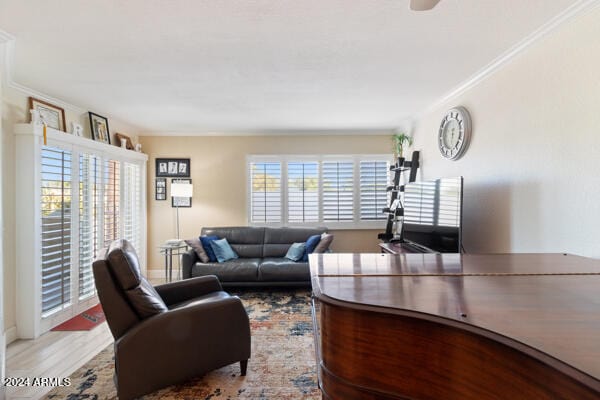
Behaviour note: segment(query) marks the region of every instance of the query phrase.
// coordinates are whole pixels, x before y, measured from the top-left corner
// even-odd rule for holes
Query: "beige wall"
[[[139,138],[144,150],[149,155],[148,180],[148,268],[159,269],[163,267],[163,259],[159,256],[157,247],[167,239],[176,237],[175,220],[175,209],[171,207],[170,197],[165,201],[154,201],[155,158],[174,157],[191,158],[191,176],[194,187],[192,208],[180,208],[180,225],[181,237],[188,238],[198,236],[202,226],[224,226],[247,225],[246,182],[246,156],[253,154],[373,154],[390,153],[390,136],[266,136],[238,137],[142,137]],[[386,224],[382,223],[382,230],[367,230],[335,231],[333,249],[338,252],[378,252],[377,233],[384,229]]]
[[[464,221],[464,244],[468,252],[566,252],[600,258],[600,237],[598,225],[600,218],[600,179],[598,175],[600,158],[600,8],[594,12],[570,22],[530,48],[499,71],[465,93],[416,121],[415,148],[422,150],[422,176],[426,179],[442,176],[465,175]],[[440,122],[446,110],[456,105],[467,106],[473,120],[473,138],[467,154],[458,161],[444,161],[437,150],[436,137]]]
[[[28,99],[30,95],[9,85],[3,89],[2,97],[2,122],[3,130],[1,134],[2,167],[2,213],[4,232],[4,241],[2,245],[2,255],[4,266],[4,282],[3,295],[5,315],[4,322],[8,340],[13,340],[16,333],[15,327],[16,297],[15,293],[16,279],[15,246],[15,204],[17,200],[14,196],[15,188],[15,141],[13,131],[14,124],[29,122],[29,108]],[[84,136],[90,137],[89,119],[87,113],[77,109],[73,109],[66,107],[65,112],[67,130],[70,131],[70,121],[76,121],[84,127]],[[110,133],[119,132],[129,134],[137,142],[136,128],[106,116],[109,120]],[[102,116],[102,111],[96,111]]]

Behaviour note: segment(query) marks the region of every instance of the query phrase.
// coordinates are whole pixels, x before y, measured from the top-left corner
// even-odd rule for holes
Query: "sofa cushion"
[[[318,228],[314,229],[310,228],[265,228],[265,235],[264,242],[263,257],[285,257],[291,243],[300,242],[306,242],[309,237],[313,235],[320,235],[328,229],[324,228]]]
[[[215,235],[221,238],[226,238],[229,243],[238,256],[244,258],[258,258],[262,257],[264,234],[264,227],[204,227],[201,231],[202,235]]]
[[[213,251],[216,257],[218,262],[221,263],[231,260],[237,259],[238,255],[234,251],[229,244],[226,238],[221,239],[210,242]]]
[[[192,277],[196,276],[215,275],[223,282],[252,282],[258,280],[258,267],[260,260],[259,258],[237,258],[239,259],[232,260],[222,263],[195,263],[192,267],[191,273]]]
[[[273,282],[282,281],[310,281],[310,272],[308,263],[302,262],[294,262],[286,258],[265,258],[259,266],[258,271],[258,277],[260,281],[269,281]]]
[[[303,262],[308,262],[308,255],[314,252],[314,250],[320,241],[321,240],[321,236],[320,234],[318,235],[313,235],[308,238],[306,242],[305,249],[302,259]]]
[[[200,261],[205,263],[210,261],[209,257],[208,256],[205,251],[199,238],[192,238],[194,239],[189,239],[185,240],[185,243],[192,248],[200,260]]]
[[[305,252],[306,247],[305,243],[293,243],[288,250],[288,251],[284,257],[288,259],[295,262],[301,260]]]
[[[209,262],[217,262],[217,259],[211,245],[211,242],[219,239],[219,237],[215,235],[211,235],[207,236],[200,236],[199,239],[209,259]]]
[[[315,248],[313,252],[314,253],[325,253],[329,248],[334,238],[332,234],[324,233],[323,233],[320,240],[318,244]]]

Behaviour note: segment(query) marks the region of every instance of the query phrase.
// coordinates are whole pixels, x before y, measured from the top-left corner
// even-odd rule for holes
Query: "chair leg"
[[[244,360],[240,361],[241,376],[246,376],[248,361],[249,360]]]

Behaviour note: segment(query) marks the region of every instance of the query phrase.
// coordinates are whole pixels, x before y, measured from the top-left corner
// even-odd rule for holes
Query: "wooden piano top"
[[[561,254],[499,254],[495,255],[457,254],[312,254],[310,260],[313,290],[316,297],[334,304],[395,314],[408,314],[460,327],[505,343],[536,356],[542,356],[545,362],[553,363],[556,359],[559,367],[564,363],[590,376],[591,380],[600,384],[600,260]]]

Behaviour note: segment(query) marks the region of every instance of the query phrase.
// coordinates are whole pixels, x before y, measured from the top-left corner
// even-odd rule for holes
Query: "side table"
[[[171,282],[172,280],[173,256],[177,256],[178,264],[178,280],[181,276],[181,255],[187,251],[188,247],[186,243],[182,241],[181,243],[173,244],[165,243],[159,246],[160,254],[164,255],[165,259],[165,282]]]

